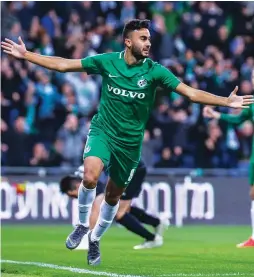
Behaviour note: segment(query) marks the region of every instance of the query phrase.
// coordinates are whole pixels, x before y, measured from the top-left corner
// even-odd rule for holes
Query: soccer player
[[[141,160],[137,169],[130,183],[122,196],[121,195],[118,212],[115,217],[116,222],[120,224],[129,230],[145,239],[145,242],[139,245],[132,247],[137,250],[158,247],[163,244],[163,232],[169,225],[169,219],[161,219],[147,214],[144,210],[137,207],[131,206],[132,199],[136,198],[140,194],[146,173],[146,168],[143,162]],[[78,198],[78,191],[83,175],[83,166],[80,166],[74,174],[63,177],[60,182],[60,190],[72,198]],[[90,229],[93,229],[97,220],[99,213],[99,208],[104,198],[105,184],[99,181],[96,188],[96,197],[93,203],[90,218]],[[145,228],[140,222],[153,226],[155,229],[155,234],[152,233]]]
[[[233,115],[221,113],[215,111],[210,107],[205,107],[203,111],[204,116],[208,118],[213,118],[217,119],[233,124],[238,125],[243,123],[244,121],[249,120],[253,123],[253,127],[254,125],[254,104],[252,104],[249,109],[244,109],[241,113],[237,115]],[[254,247],[254,133],[253,135],[252,148],[252,152],[250,160],[249,175],[250,192],[251,202],[251,209],[250,214],[251,212],[252,235],[248,240],[236,245],[238,248],[253,247]],[[253,88],[254,90],[254,71],[253,69],[252,76],[252,80]]]
[[[69,59],[40,55],[28,51],[20,36],[17,43],[8,39],[1,43],[4,52],[14,57],[23,59],[51,70],[62,72],[84,71],[90,74],[99,74],[103,77],[101,98],[98,112],[92,119],[89,135],[84,152],[84,174],[79,191],[78,199],[79,203],[79,215],[80,223],[68,237],[65,245],[70,249],[77,247],[85,234],[89,233],[89,247],[87,259],[89,265],[100,265],[100,239],[112,223],[119,206],[119,199],[133,177],[139,162],[144,131],[146,123],[154,102],[156,87],[161,86],[185,96],[194,102],[211,105],[226,106],[236,108],[244,108],[253,102],[253,96],[236,96],[237,86],[228,97],[220,97],[210,93],[187,86],[166,68],[148,58],[151,45],[151,39],[149,29],[149,20],[142,20],[135,19],[127,22],[123,30],[123,38],[125,46],[125,50],[121,52],[116,52],[97,55],[80,59]],[[108,166],[109,172],[109,177],[106,189],[105,198],[101,204],[99,217],[93,230],[89,231],[89,215],[96,193],[96,184],[104,166]]]

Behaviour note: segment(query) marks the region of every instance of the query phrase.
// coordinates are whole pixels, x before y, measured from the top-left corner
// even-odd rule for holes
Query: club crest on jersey
[[[143,76],[139,81],[138,79],[137,85],[141,88],[146,86],[147,85],[147,81],[146,78],[145,80]]]
[[[88,144],[85,148],[84,152],[86,153],[90,152],[91,148]]]

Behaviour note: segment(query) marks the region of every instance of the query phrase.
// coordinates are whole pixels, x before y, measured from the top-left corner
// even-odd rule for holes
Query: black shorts
[[[135,173],[131,181],[123,194],[120,199],[125,200],[131,200],[134,198],[138,197],[142,189],[142,184],[145,178],[146,174],[146,169],[145,165],[142,160],[139,163]]]
[[[143,162],[144,161],[140,161],[138,165],[137,169],[131,181],[123,194],[120,199],[123,200],[131,200],[134,198],[138,197],[142,189],[142,184],[145,178],[146,174],[146,168]],[[96,191],[96,196],[105,192],[105,187],[107,186],[103,183],[99,181],[97,184]]]
[[[100,181],[98,181],[96,188],[96,196],[100,195],[98,194],[103,194],[105,192],[106,184]]]

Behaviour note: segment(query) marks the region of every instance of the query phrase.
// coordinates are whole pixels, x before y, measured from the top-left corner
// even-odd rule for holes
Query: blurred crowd
[[[28,49],[42,55],[53,55],[68,58],[78,59],[104,52],[121,51],[123,47],[121,32],[125,22],[133,18],[150,19],[152,40],[151,58],[163,64],[183,81],[193,87],[203,89],[221,96],[227,96],[239,84],[239,94],[252,94],[251,71],[254,66],[254,2],[156,2],[150,1],[126,2],[109,1],[95,2],[85,1],[81,2],[67,1],[47,2],[24,1],[20,2],[1,2],[1,13],[2,39],[7,37],[15,41],[21,35]],[[52,72],[22,60],[16,60],[1,54],[1,133],[2,137],[1,152],[1,163],[5,166],[57,166],[68,167],[80,165],[84,145],[92,116],[96,113],[100,97],[101,76],[89,76],[85,73],[64,73]],[[192,103],[175,93],[171,93],[158,88],[154,110],[148,122],[144,137],[142,156],[148,167],[228,168],[237,167],[250,156],[253,126],[249,121],[236,128],[224,123],[205,120],[202,116],[202,105]],[[221,108],[221,112],[240,112]]]

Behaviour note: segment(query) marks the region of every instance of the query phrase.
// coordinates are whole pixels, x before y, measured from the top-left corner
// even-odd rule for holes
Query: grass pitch
[[[133,246],[142,242],[140,238],[122,228],[116,227],[111,227],[101,241],[102,264],[97,267],[86,266],[86,251],[70,251],[65,248],[65,239],[72,229],[72,226],[30,226],[2,226],[2,258],[1,271],[3,277],[45,277],[85,276],[131,277],[136,276],[158,277],[211,276],[240,276],[249,277],[254,276],[254,248],[248,249],[237,249],[235,245],[248,237],[250,233],[250,227],[224,227],[198,226],[178,228],[170,227],[165,236],[165,244],[160,248],[148,250],[132,250]],[[26,264],[7,263],[3,260],[9,260],[17,262],[29,262]],[[35,261],[34,265],[28,264]]]

